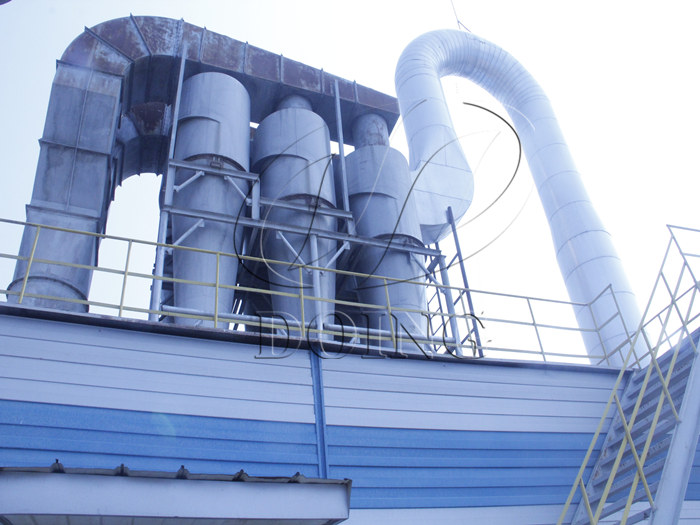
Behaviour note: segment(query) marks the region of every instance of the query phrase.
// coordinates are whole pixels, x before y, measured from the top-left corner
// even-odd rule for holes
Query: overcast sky
[[[519,60],[539,82],[550,99],[593,202],[612,237],[643,307],[665,248],[667,223],[699,227],[698,200],[700,188],[696,158],[700,136],[696,125],[700,116],[698,58],[700,40],[693,2],[528,1],[454,0],[454,8],[461,22],[474,33],[501,46]],[[0,216],[24,220],[24,205],[29,202],[48,98],[57,58],[84,27],[127,15],[157,15],[184,20],[394,95],[394,67],[402,49],[416,36],[433,29],[458,27],[450,0],[416,1],[331,1],[215,0],[179,1],[14,0],[0,7],[0,62],[3,72],[0,87],[0,147],[3,168],[0,177]],[[512,191],[488,213],[459,230],[465,255],[479,250],[506,227],[526,203],[513,225],[495,242],[467,262],[472,287],[564,299],[565,295],[545,221],[537,198],[527,169],[522,168]],[[455,122],[463,134],[469,160],[476,173],[476,195],[471,215],[490,201],[511,175],[517,147],[504,126],[460,104],[465,101],[483,104],[505,115],[505,111],[486,94],[463,80],[447,82],[444,90],[456,107]],[[124,209],[137,216],[142,207],[133,196]],[[134,191],[153,199],[147,184],[140,188],[134,183]],[[142,221],[131,234],[139,238],[147,234]],[[401,129],[391,136],[399,146]]]

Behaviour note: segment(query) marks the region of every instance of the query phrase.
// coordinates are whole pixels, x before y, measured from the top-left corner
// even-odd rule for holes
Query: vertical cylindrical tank
[[[224,168],[247,171],[249,167],[250,99],[246,89],[235,79],[222,73],[202,73],[189,78],[183,84],[175,151],[177,160],[186,160],[206,168]],[[178,169],[176,173],[174,203],[175,208],[211,212],[233,219],[243,212],[244,198],[248,190],[248,182],[218,174],[207,174],[195,169]],[[238,255],[242,247],[242,230],[229,223],[183,216],[174,214],[172,224],[173,243],[182,239],[181,246]],[[173,254],[173,275],[178,279],[227,285],[236,285],[238,259],[233,255],[217,255],[190,250],[176,249]],[[231,312],[234,290],[221,288],[217,291],[214,287],[176,282],[174,286],[174,303],[176,307],[196,310],[207,314]],[[202,325],[195,319],[176,317],[176,323]],[[208,320],[203,326],[214,326]]]
[[[312,111],[308,100],[299,96],[291,96],[282,100],[276,111],[265,118],[257,127],[252,148],[252,170],[260,175],[262,197],[274,202],[265,208],[262,218],[269,224],[263,228],[256,247],[256,254],[266,260],[284,261],[284,264],[266,263],[268,284],[272,291],[300,294],[300,286],[305,296],[333,298],[335,293],[335,275],[332,271],[304,270],[300,274],[298,264],[304,264],[327,268],[335,256],[337,245],[336,241],[305,233],[290,233],[274,228],[274,223],[304,229],[336,230],[336,219],[323,213],[324,209],[336,207],[331,159],[329,131],[323,119]],[[333,303],[305,299],[302,313],[300,298],[272,294],[273,312],[290,320],[318,327],[328,320],[332,322]],[[298,209],[289,209],[290,204]]]
[[[346,157],[349,200],[357,231],[360,236],[393,241],[422,247],[420,227],[413,197],[410,192],[411,182],[407,161],[400,152],[389,147],[387,125],[383,118],[375,114],[366,114],[353,121],[353,137],[356,149]],[[354,279],[355,291],[359,302],[383,307],[378,309],[368,308],[353,312],[352,317],[359,325],[391,331],[393,322],[394,333],[404,337],[409,334],[415,338],[426,337],[427,320],[419,313],[402,311],[395,309],[427,310],[424,285],[404,281],[422,281],[424,270],[417,256],[407,251],[366,246],[357,246],[351,258],[353,271],[374,276]],[[397,350],[407,353],[417,353],[423,350],[412,343],[397,344]],[[387,287],[381,276],[397,279],[405,282],[387,281]],[[381,346],[394,346],[393,340],[383,340]],[[393,320],[388,316],[389,309]]]

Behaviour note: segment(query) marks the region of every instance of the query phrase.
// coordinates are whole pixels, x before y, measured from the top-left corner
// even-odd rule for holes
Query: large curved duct
[[[454,131],[440,83],[441,76],[454,75],[470,79],[493,95],[506,109],[518,133],[549,224],[559,266],[572,302],[590,303],[610,284],[628,330],[635,330],[640,318],[636,301],[611,240],[596,213],[569,152],[548,99],[533,77],[510,55],[497,46],[472,34],[453,30],[442,30],[424,34],[409,44],[399,59],[395,79],[398,99],[410,150],[410,168],[419,176],[416,187],[424,243],[434,242],[444,234],[444,211],[450,205],[458,218],[465,213],[471,201],[473,184],[471,174]],[[577,313],[579,325],[587,329],[599,327],[616,311],[611,296],[604,296],[588,308],[581,308]],[[601,328],[601,337],[592,333],[585,339],[589,354],[600,354],[600,343],[610,352],[627,337],[619,320]],[[444,194],[456,195],[455,187],[463,192],[461,200]]]

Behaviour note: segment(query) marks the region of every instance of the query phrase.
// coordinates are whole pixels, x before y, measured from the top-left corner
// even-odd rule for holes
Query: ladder
[[[653,361],[643,369],[635,371],[630,377],[622,395],[613,394],[614,414],[605,440],[583,495],[571,523],[577,525],[593,523],[623,511],[627,524],[636,523],[650,516],[658,486],[672,440],[673,432],[679,424],[679,412],[690,376],[698,373],[691,339],[686,339],[676,352],[668,352]],[[633,514],[629,515],[633,505],[638,502],[644,502],[644,506],[635,506]],[[697,332],[694,340],[697,346]]]
[[[651,525],[671,525],[677,522],[690,474],[700,431],[700,304],[700,282],[697,277],[700,253],[685,250],[683,240],[691,239],[694,246],[700,245],[700,230],[669,226],[671,240],[639,330],[630,338],[628,354],[558,522],[574,525],[612,523],[624,525],[645,521]],[[649,314],[659,303],[664,305],[656,315]],[[576,494],[579,498],[577,507],[571,512]],[[601,439],[602,445],[596,454]]]

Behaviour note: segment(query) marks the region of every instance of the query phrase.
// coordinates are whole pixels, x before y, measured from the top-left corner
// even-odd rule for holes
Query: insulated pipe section
[[[334,231],[337,227],[336,219],[323,214],[323,209],[335,207],[333,175],[331,163],[329,131],[323,119],[312,111],[308,100],[299,96],[290,96],[281,101],[276,111],[265,118],[256,129],[252,154],[253,170],[260,174],[261,197],[272,201],[262,216],[266,223],[259,239],[256,254],[266,260],[267,277],[271,291],[298,294],[302,291],[305,297],[303,313],[300,298],[273,294],[271,298],[274,314],[310,326],[321,327],[324,322],[333,322],[334,306],[330,302],[310,300],[308,295],[330,299],[335,296],[335,273],[303,270],[300,278],[299,264],[333,268],[337,246],[335,241],[316,236],[287,233],[275,228],[275,224]],[[297,207],[292,209],[274,205],[276,202]]]
[[[534,79],[512,56],[493,44],[469,33],[443,29],[425,34],[410,43],[400,57],[395,77],[398,98],[410,149],[410,167],[414,172],[422,170],[415,186],[424,243],[432,243],[443,235],[444,210],[451,205],[457,218],[464,214],[472,198],[472,179],[455,135],[440,84],[440,76],[455,75],[470,79],[493,95],[507,110],[519,135],[549,223],[558,262],[572,302],[589,303],[611,284],[627,330],[635,331],[640,318],[636,301],[608,233],[603,227],[585,190],[546,96]],[[608,322],[617,309],[609,293],[592,305],[592,317],[587,308],[578,309],[577,316],[580,327],[586,329],[601,327],[600,335],[591,333],[585,336],[588,355],[600,355],[601,340],[608,353],[627,338],[619,318]],[[459,203],[444,194],[463,192]],[[622,360],[616,359],[609,364],[619,365]]]
[[[183,84],[175,154],[176,159],[193,161],[204,168],[219,167],[247,171],[249,166],[250,100],[245,88],[235,78],[219,73],[202,73],[187,79]],[[232,286],[236,284],[238,261],[236,255],[242,250],[242,229],[227,223],[174,215],[172,222],[172,241],[186,247],[222,252],[230,255],[215,255],[184,249],[175,249],[173,253],[173,272],[174,278],[211,284],[209,286],[176,282],[174,286],[174,303],[176,307],[196,310],[209,315],[215,312],[231,313],[234,291],[230,289],[212,287],[214,283]],[[235,218],[241,213],[248,187],[247,181],[189,169],[178,169],[176,173],[174,204],[175,208],[212,212]],[[176,324],[204,326],[214,326],[213,322],[175,316]]]
[[[365,237],[392,240],[420,246],[420,230],[407,162],[401,153],[390,147],[386,122],[377,114],[366,114],[354,120],[352,131],[356,150],[346,157],[350,206],[358,234]],[[394,333],[423,339],[427,334],[427,322],[420,313],[399,311],[395,309],[427,310],[425,286],[404,282],[388,281],[389,285],[385,288],[383,279],[353,277],[355,293],[361,303],[383,306],[382,310],[369,308],[349,313],[358,326],[382,329],[391,332],[391,321],[394,325]],[[406,281],[417,281],[423,278],[424,271],[418,259],[409,252],[359,245],[352,255],[352,270],[364,274],[389,277]],[[411,343],[397,344],[397,351],[403,353],[418,353],[424,350]],[[393,340],[381,341],[381,346],[393,347]],[[387,315],[391,308],[393,320]]]

